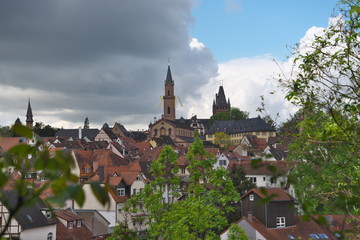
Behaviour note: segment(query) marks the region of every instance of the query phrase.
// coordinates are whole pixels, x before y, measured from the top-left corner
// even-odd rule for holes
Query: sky
[[[176,117],[189,118],[196,114],[198,118],[209,118],[212,114],[212,103],[221,83],[224,87],[226,96],[230,99],[232,106],[250,112],[250,117],[255,117],[259,114],[256,110],[260,105],[260,96],[264,95],[267,111],[274,117],[279,113],[278,122],[283,121],[296,109],[284,100],[284,95],[278,87],[274,75],[289,70],[291,47],[327,27],[329,19],[333,14],[337,1],[329,0],[304,0],[300,1],[278,0],[219,0],[215,1],[195,0],[154,0],[150,1],[136,0],[129,1],[121,0],[20,0],[0,1],[0,126],[12,125],[18,117],[24,124],[28,102],[30,98],[35,122],[42,122],[58,128],[76,128],[83,126],[85,117],[89,118],[91,128],[100,128],[105,122],[111,126],[117,121],[130,130],[146,130],[154,118],[160,119],[162,113],[161,98],[163,94],[167,68],[169,61],[175,85],[175,94],[180,100],[176,106]]]

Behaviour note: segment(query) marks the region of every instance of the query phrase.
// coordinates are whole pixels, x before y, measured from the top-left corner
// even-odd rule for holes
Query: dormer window
[[[45,215],[46,215],[47,218],[51,218],[51,211],[46,211]]]
[[[254,194],[250,194],[249,196],[249,200],[252,201],[254,201]]]
[[[77,222],[77,227],[81,227],[81,221],[79,219]]]
[[[287,226],[285,224],[285,217],[277,217],[276,220],[276,227],[278,228]]]
[[[71,229],[73,228],[73,222],[68,222],[68,228]]]
[[[120,196],[125,196],[125,188],[117,188],[117,195]]]

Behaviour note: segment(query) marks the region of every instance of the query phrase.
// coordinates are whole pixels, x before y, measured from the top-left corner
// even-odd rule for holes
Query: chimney
[[[78,138],[81,139],[82,139],[82,129],[83,128],[79,127],[79,132],[78,136],[79,134]]]
[[[252,213],[250,210],[248,213],[248,217],[249,221],[253,221],[253,218]]]

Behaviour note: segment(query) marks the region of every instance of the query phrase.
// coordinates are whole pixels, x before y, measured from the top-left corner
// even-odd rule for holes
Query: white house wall
[[[52,224],[54,225],[50,225],[36,228],[27,229],[22,231],[20,235],[20,239],[29,240],[47,240],[47,237],[49,233],[51,233],[53,234],[53,238],[51,239],[56,239],[56,224]]]

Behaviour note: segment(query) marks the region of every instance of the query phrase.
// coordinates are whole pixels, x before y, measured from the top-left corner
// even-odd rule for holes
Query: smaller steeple
[[[26,117],[26,126],[31,129],[33,128],[33,117],[32,110],[30,102],[30,98],[29,97],[28,104],[28,105]]]
[[[167,76],[165,81],[165,85],[167,84],[171,84],[173,87],[174,83],[174,80],[173,82],[170,66],[170,60],[168,61],[168,65]]]

